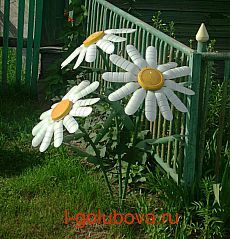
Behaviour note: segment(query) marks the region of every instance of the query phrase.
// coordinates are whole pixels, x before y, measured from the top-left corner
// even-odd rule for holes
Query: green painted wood
[[[3,42],[2,59],[2,86],[3,94],[6,90],[7,86],[7,67],[8,51],[8,47],[9,29],[9,24],[10,6],[10,0],[5,0],[4,5],[4,19],[3,26],[4,24],[3,33]]]
[[[183,177],[186,185],[191,186],[194,181],[195,173],[197,158],[197,153],[198,147],[197,149],[198,144],[197,139],[197,135],[199,135],[199,133],[198,128],[199,130],[198,122],[199,110],[198,112],[199,104],[199,96],[200,78],[201,64],[201,60],[202,58],[200,53],[198,53],[194,52],[191,56],[189,64],[192,70],[191,79],[192,87],[191,87],[194,91],[196,95],[194,96],[188,97],[188,107],[189,111],[186,115],[186,124],[185,135],[187,136],[185,139],[185,155],[184,162]]]
[[[67,1],[63,0],[59,1],[55,0],[47,0],[43,2],[43,14],[42,31],[41,42],[41,46],[57,46],[62,45],[64,40],[63,37],[63,32],[64,24],[66,20],[64,16],[64,12],[66,4]]]
[[[43,4],[43,0],[36,0],[36,10],[35,27],[34,42],[33,59],[32,72],[31,91],[33,95],[36,95],[37,91],[38,72],[39,58],[39,53],[41,37],[42,19]]]
[[[30,86],[31,84],[31,69],[32,63],[33,45],[33,36],[34,24],[35,4],[35,0],[30,0],[29,4],[29,8],[28,25],[28,32],[27,41],[26,58],[26,69],[25,82],[27,86]]]
[[[154,156],[154,157],[157,163],[171,176],[178,185],[178,175],[174,169],[170,167],[169,166],[169,165],[162,160],[156,153]]]
[[[17,43],[16,60],[16,84],[18,87],[21,83],[22,62],[22,56],[23,42],[23,38],[24,20],[24,19],[25,1],[26,0],[19,0],[18,9],[18,26]]]
[[[202,58],[206,60],[230,60],[230,52],[217,52],[219,53],[213,52],[209,52],[207,53],[202,53]]]
[[[174,39],[162,33],[123,11],[104,1],[98,0],[87,0],[86,5],[89,6],[88,11],[88,17],[87,21],[89,25],[88,28],[88,35],[93,32],[98,31],[98,25],[100,25],[102,29],[130,27],[138,29],[135,33],[127,36],[127,42],[116,44],[116,51],[119,52],[123,51],[124,57],[128,57],[126,52],[124,51],[126,43],[133,44],[144,54],[146,47],[153,43],[158,49],[158,53],[159,63],[175,60],[179,62],[181,61],[182,55],[184,60],[188,58],[192,54],[193,50],[185,46]],[[183,154],[183,148],[178,148],[175,142],[173,142],[170,149],[168,145],[158,147],[159,154],[161,157],[161,164],[166,169],[171,172],[170,175],[177,182],[176,169],[177,171],[176,161],[179,154]],[[161,137],[171,132],[170,135],[174,132],[175,124],[171,125],[172,132],[169,130],[170,125],[161,118],[163,117],[159,114],[158,120],[154,124],[153,137]],[[95,67],[104,67],[105,63],[100,56],[98,57],[95,63],[91,64]],[[106,81],[106,84],[102,84],[102,90],[109,86]],[[167,154],[169,149],[170,154],[169,159],[167,162]],[[112,68],[115,71],[119,69],[113,65]],[[173,154],[172,150],[177,147],[177,150]],[[177,127],[178,133],[182,131]],[[142,121],[145,122],[144,115]],[[97,16],[97,20],[95,20],[95,15]],[[95,80],[97,76],[92,79]]]
[[[199,142],[200,144],[199,131],[199,116],[203,113],[199,108],[199,103],[203,106],[203,98],[200,102],[200,97],[201,93],[206,94],[207,90],[204,92],[200,89],[201,75],[203,78],[201,61],[213,59],[228,59],[230,53],[199,53],[184,45],[172,38],[150,26],[139,19],[134,17],[109,3],[102,0],[85,0],[88,7],[88,24],[87,29],[88,35],[98,30],[99,25],[101,29],[131,27],[138,30],[134,33],[127,37],[127,42],[116,45],[116,52],[123,52],[124,58],[128,57],[126,52],[124,52],[125,44],[131,43],[143,53],[148,45],[154,45],[158,51],[158,59],[159,63],[170,61],[176,61],[179,66],[189,64],[192,70],[192,75],[188,82],[196,93],[194,96],[189,97],[185,96],[181,97],[188,107],[189,111],[187,115],[173,110],[175,116],[173,121],[168,123],[163,120],[161,115],[158,115],[156,120],[150,129],[154,138],[175,134],[187,135],[184,146],[183,142],[174,142],[157,148],[157,155],[155,158],[159,165],[178,183],[178,174],[181,181],[187,186],[191,186],[196,178],[196,169],[198,162]],[[109,60],[107,55],[104,60],[99,56],[92,65],[94,67],[105,67],[105,59]],[[110,84],[102,84],[101,91],[108,87]],[[115,65],[111,66],[109,65],[113,71],[119,70]],[[204,50],[202,45],[200,51]],[[95,74],[93,80],[97,79]],[[144,117],[141,118],[144,124]],[[146,125],[142,124],[143,128]],[[193,36],[195,38],[195,32]],[[205,86],[208,87],[207,83]]]

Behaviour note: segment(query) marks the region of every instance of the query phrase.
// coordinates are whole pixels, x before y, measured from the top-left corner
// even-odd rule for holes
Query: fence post
[[[198,179],[200,174],[200,169],[202,172],[202,162],[199,157],[200,153],[199,151],[200,137],[200,132],[202,128],[200,124],[200,113],[203,106],[203,102],[202,95],[204,87],[204,82],[201,82],[201,77],[204,73],[202,66],[202,55],[201,53],[206,51],[207,47],[206,43],[209,38],[205,25],[202,23],[196,35],[196,40],[198,41],[197,48],[197,52],[194,52],[191,56],[189,64],[192,70],[191,79],[192,77],[192,88],[195,92],[195,96],[194,96],[188,100],[189,108],[189,112],[186,117],[186,134],[187,136],[185,142],[185,155],[183,175],[185,184],[188,186],[192,186],[192,185],[195,180],[195,172],[198,164]]]
[[[209,35],[206,28],[204,23],[202,23],[196,35],[196,39],[198,43],[197,46],[197,52],[206,52],[207,50],[207,42],[209,39]]]
[[[201,64],[201,70],[199,96],[199,110],[198,119],[199,121],[198,126],[199,126],[198,130],[199,134],[197,135],[199,144],[199,148],[197,150],[197,180],[199,181],[202,176],[202,171],[204,154],[205,146],[205,132],[206,126],[207,110],[207,106],[209,95],[209,91],[211,79],[210,78],[211,75],[210,68],[212,65],[206,61],[202,61]],[[196,35],[197,45],[197,52],[201,53],[207,51],[207,42],[209,39],[209,35],[206,28],[204,23],[202,23]]]
[[[199,97],[200,81],[201,59],[201,54],[196,52],[193,52],[190,57],[189,65],[192,70],[191,75],[191,81],[192,85],[191,87],[195,94],[194,96],[188,97],[188,107],[189,111],[186,115],[186,126],[185,135],[187,136],[185,139],[185,155],[184,159],[183,178],[185,185],[191,187],[194,181],[195,172],[196,168],[197,152],[197,147],[198,123],[198,119]]]

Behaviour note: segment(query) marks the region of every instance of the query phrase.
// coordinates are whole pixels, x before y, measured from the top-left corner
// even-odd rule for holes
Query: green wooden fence
[[[167,144],[158,147],[154,158],[163,169],[178,183],[184,182],[187,185],[191,185],[195,179],[200,177],[202,173],[202,162],[205,137],[205,122],[207,111],[210,80],[210,74],[204,78],[204,74],[215,61],[224,61],[225,66],[224,69],[223,105],[226,103],[228,92],[230,68],[230,53],[205,53],[205,43],[199,42],[197,50],[192,49],[159,31],[149,25],[116,7],[104,0],[85,0],[86,7],[88,10],[88,16],[86,26],[88,35],[96,31],[112,28],[134,28],[138,30],[134,33],[129,35],[126,42],[117,45],[116,53],[124,53],[126,58],[128,54],[123,51],[125,44],[132,44],[138,48],[143,54],[147,46],[152,45],[158,49],[158,64],[174,61],[181,65],[189,65],[192,70],[191,77],[187,78],[188,84],[196,92],[196,96],[188,97],[180,95],[189,110],[188,114],[183,114],[171,107],[174,115],[174,120],[170,122],[164,120],[160,113],[158,114],[157,119],[154,123],[146,122],[143,117],[143,127],[147,127],[151,130],[153,138],[162,137],[177,134],[186,135],[184,142],[176,140]],[[18,11],[17,38],[12,40],[9,36],[10,16],[10,0],[4,0],[3,23],[3,35],[0,39],[2,43],[2,88],[5,92],[7,85],[8,56],[9,46],[17,46],[16,55],[16,77],[15,82],[18,87],[22,82],[23,56],[23,48],[26,48],[25,75],[25,84],[29,86],[35,94],[37,90],[37,85],[39,62],[39,52],[41,37],[43,4],[43,0],[31,0],[27,1],[23,0],[18,0]],[[218,133],[218,141],[217,158],[220,157],[222,144],[224,119],[225,119],[225,110],[223,106],[220,117],[220,125]],[[109,56],[107,55],[106,62],[99,57],[91,65],[94,67],[106,68],[108,64],[112,71],[117,68],[109,63]],[[27,37],[23,38],[25,6],[29,2],[28,28]],[[108,86],[109,83],[98,79],[101,83],[102,89]],[[93,80],[97,79],[98,75],[93,73]]]
[[[88,9],[87,30],[88,35],[96,31],[112,28],[133,28],[137,29],[136,33],[129,35],[127,41],[117,47],[117,52],[123,52],[121,49],[125,49],[125,44],[132,44],[138,48],[143,54],[147,46],[152,45],[156,47],[158,51],[158,65],[170,61],[174,61],[181,65],[189,65],[192,70],[191,77],[188,78],[188,83],[197,95],[190,97],[184,97],[184,102],[190,111],[185,115],[177,111],[172,107],[174,118],[172,122],[165,121],[159,113],[157,119],[154,123],[144,122],[144,116],[143,119],[144,125],[150,128],[153,138],[167,136],[175,134],[187,135],[184,142],[176,141],[170,142],[166,145],[158,146],[157,151],[155,155],[155,159],[162,168],[178,183],[183,182],[187,185],[191,185],[201,174],[202,170],[202,151],[204,148],[204,132],[202,128],[205,124],[205,120],[204,113],[207,109],[208,101],[207,102],[210,77],[206,77],[206,82],[203,77],[206,68],[212,61],[225,60],[225,84],[229,84],[229,67],[230,53],[221,54],[215,53],[202,53],[205,43],[199,42],[197,52],[159,31],[135,17],[107,2],[103,0],[86,0],[86,8]],[[95,63],[92,64],[93,67],[102,67],[106,68],[106,64],[102,59],[98,57]],[[107,87],[109,83],[102,81],[103,87]],[[96,74],[93,77],[94,81],[97,77]],[[113,71],[114,66],[109,65]],[[203,142],[203,148],[199,145]],[[109,63],[108,55],[107,57],[107,63]]]
[[[10,24],[12,24],[10,20],[11,5],[14,4],[9,0],[4,0],[4,9],[0,9],[3,16],[3,36],[1,36],[2,48],[2,70],[1,74],[2,88],[5,93],[7,89],[8,75],[8,55],[9,47],[16,47],[16,76],[15,83],[18,88],[24,79],[25,84],[30,87],[32,93],[36,93],[37,89],[38,70],[39,64],[39,54],[41,34],[42,20],[43,0],[31,0],[27,1],[23,0],[19,0],[17,6],[18,7],[17,11],[13,13],[15,18],[17,14],[17,37],[13,38],[9,36],[10,29],[9,28]],[[25,20],[24,16],[26,16],[25,11],[26,6],[28,9],[28,19],[27,35],[24,39],[23,35],[25,24],[24,25]],[[26,46],[26,55],[25,65],[23,68],[23,50]],[[22,74],[23,71],[26,74]]]

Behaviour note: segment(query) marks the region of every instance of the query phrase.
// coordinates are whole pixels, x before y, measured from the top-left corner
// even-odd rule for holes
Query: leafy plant
[[[152,18],[153,23],[153,27],[161,31],[174,38],[175,38],[175,30],[174,23],[175,22],[171,21],[168,23],[163,22],[161,14],[162,14],[161,11],[159,11],[155,13]]]
[[[68,4],[67,8],[65,11],[64,15],[66,19],[66,23],[64,27],[63,41],[65,42],[64,48],[68,48],[68,50],[73,50],[73,48],[75,48],[80,45],[86,34],[85,31],[85,26],[84,26],[87,15],[87,10],[84,5],[84,1],[82,0],[72,0],[70,4]]]
[[[223,209],[214,201],[213,186],[215,182],[213,178],[206,178],[202,180],[201,185],[201,190],[202,196],[200,201],[193,202],[191,208],[198,217],[199,219],[199,226],[197,229],[198,232],[200,237],[205,239],[208,238],[222,238],[223,236],[223,222],[220,218],[220,216],[223,211]]]

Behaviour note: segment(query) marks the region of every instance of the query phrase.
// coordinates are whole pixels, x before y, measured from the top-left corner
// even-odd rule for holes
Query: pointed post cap
[[[209,39],[209,35],[206,28],[204,23],[202,23],[196,35],[196,40],[199,42],[207,42]]]

